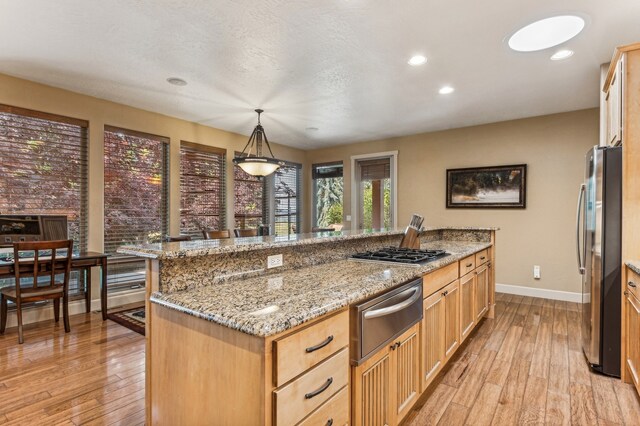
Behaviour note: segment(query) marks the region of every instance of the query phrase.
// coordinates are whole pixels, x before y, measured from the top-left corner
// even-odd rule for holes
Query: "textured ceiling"
[[[248,135],[255,122],[254,107],[264,107],[263,123],[270,140],[305,149],[445,129],[598,106],[599,65],[610,59],[614,46],[640,41],[640,2],[636,0],[494,0],[480,1],[458,0],[154,0],[0,0],[0,72]],[[531,21],[566,12],[578,13],[587,18],[586,30],[565,45],[577,52],[569,60],[554,62],[548,59],[553,50],[524,54],[508,50],[504,38]],[[428,57],[426,66],[408,67],[407,59],[418,52]],[[188,81],[186,88],[169,85],[165,78],[176,76]],[[457,89],[451,96],[438,95],[438,89],[447,83]],[[306,127],[317,127],[319,131],[307,132]]]

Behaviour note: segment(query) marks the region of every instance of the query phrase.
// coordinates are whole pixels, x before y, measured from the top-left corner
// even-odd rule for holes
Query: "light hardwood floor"
[[[432,425],[514,425],[518,424],[629,425],[640,425],[640,402],[632,386],[624,384],[619,380],[591,373],[581,352],[579,304],[504,294],[496,294],[496,319],[486,319],[455,356],[410,413],[405,424],[413,426]]]
[[[435,424],[507,425],[536,423],[593,425],[610,424],[640,425],[640,404],[632,386],[589,372],[581,352],[578,304],[498,294],[495,320],[486,320],[472,335],[404,422],[413,426]],[[25,344],[18,346],[16,328],[10,329],[0,339],[0,424],[52,425],[57,424],[110,424],[135,425],[144,423],[144,337],[110,321],[102,322],[99,313],[71,316],[72,333],[66,335],[62,326],[49,321],[25,327]]]
[[[18,346],[16,327],[9,329],[0,338],[0,424],[51,425],[57,424],[76,425],[96,425],[111,424],[134,425],[144,423],[144,337],[109,320],[103,322],[99,313],[71,316],[71,333],[65,334],[62,322],[54,326],[53,320],[25,326],[25,343]]]

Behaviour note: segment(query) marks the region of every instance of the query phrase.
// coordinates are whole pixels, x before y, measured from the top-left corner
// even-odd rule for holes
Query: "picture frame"
[[[446,208],[503,208],[526,209],[526,193],[527,165],[523,164],[499,166],[446,169],[447,186],[446,191]]]

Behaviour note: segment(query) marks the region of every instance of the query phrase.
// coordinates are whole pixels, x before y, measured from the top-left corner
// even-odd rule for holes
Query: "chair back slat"
[[[227,230],[202,230],[204,239],[224,239],[231,238],[231,234],[230,230],[226,229]]]
[[[253,237],[258,236],[258,230],[257,228],[255,229],[234,229],[234,233],[236,237]]]
[[[14,243],[14,275],[16,283],[16,295],[19,299],[23,292],[26,294],[32,291],[38,291],[45,288],[64,287],[65,291],[68,287],[73,246],[73,240],[60,240],[58,241],[24,242]],[[20,253],[33,252],[33,260],[22,257]],[[21,280],[25,278],[32,278],[31,285],[23,286]],[[47,285],[38,285],[39,278],[47,276]],[[66,250],[66,256],[57,256],[57,250]],[[62,281],[56,282],[55,276],[63,273]],[[41,254],[42,251],[50,251],[50,255]]]

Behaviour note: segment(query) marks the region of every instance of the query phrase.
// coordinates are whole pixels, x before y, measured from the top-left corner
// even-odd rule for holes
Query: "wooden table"
[[[82,253],[73,254],[71,262],[71,270],[82,271],[84,276],[85,288],[85,297],[86,313],[90,312],[91,308],[91,278],[90,267],[101,267],[101,280],[100,295],[102,319],[107,320],[107,254],[96,252],[84,252]],[[0,261],[0,278],[14,278],[14,262]]]

